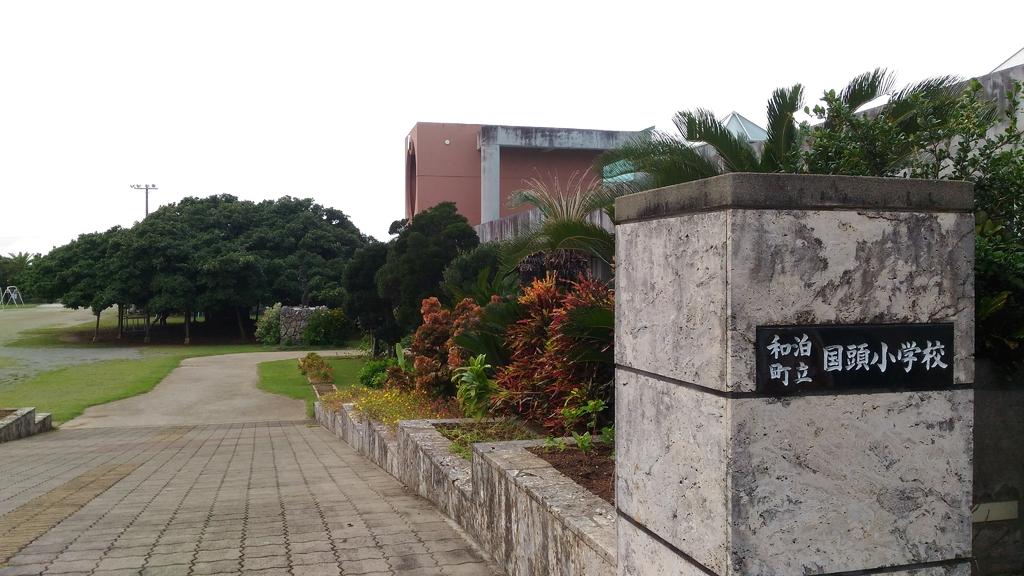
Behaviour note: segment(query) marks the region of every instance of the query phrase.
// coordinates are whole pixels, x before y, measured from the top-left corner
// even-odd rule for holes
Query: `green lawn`
[[[87,407],[122,399],[149,391],[186,358],[211,355],[268,350],[260,345],[210,345],[189,347],[181,346],[156,346],[143,349],[141,359],[103,361],[81,364],[43,373],[0,390],[0,406],[11,407],[35,406],[39,412],[52,412],[54,422],[65,422],[81,414]]]
[[[140,360],[118,360],[89,363],[43,373],[6,389],[0,392],[0,406],[20,407],[33,406],[40,412],[52,412],[55,423],[67,421],[81,414],[87,407],[121,399],[149,391],[181,362],[181,356],[159,356]]]
[[[307,416],[313,418],[313,404],[316,398],[312,388],[298,369],[297,361],[293,359],[261,363],[258,367],[259,379],[258,387],[264,391],[306,401],[307,407]],[[332,366],[334,373],[334,383],[339,390],[353,386],[358,386],[357,376],[366,359],[361,358],[336,358],[326,357],[327,362]]]
[[[13,366],[18,363],[16,359],[5,357],[0,357],[0,368],[5,368]]]

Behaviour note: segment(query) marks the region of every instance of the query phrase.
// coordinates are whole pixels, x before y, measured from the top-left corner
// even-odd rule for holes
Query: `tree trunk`
[[[186,310],[185,315],[185,334],[184,345],[190,345],[190,333],[191,315],[191,311]]]
[[[236,306],[236,317],[238,325],[240,337],[243,341],[247,338],[241,314],[241,309]]]
[[[118,319],[117,338],[118,340],[122,339],[124,331],[124,308],[121,304],[117,304],[118,310],[117,309]]]
[[[95,312],[96,320],[94,335],[92,342],[96,343],[98,340],[100,321],[101,312]]]

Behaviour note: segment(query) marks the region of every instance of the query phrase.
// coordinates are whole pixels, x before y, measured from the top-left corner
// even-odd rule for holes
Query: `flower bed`
[[[529,448],[529,451],[549,463],[556,469],[610,504],[614,505],[615,499],[615,462],[613,458],[613,450],[610,446],[596,445],[587,452],[583,452],[577,447],[554,448],[542,446]]]
[[[540,436],[518,422],[509,420],[500,420],[498,421],[481,421],[450,423],[438,423],[434,425],[441,435],[451,441],[451,452],[467,460],[471,460],[472,444],[520,440],[534,440]]]
[[[611,576],[615,574],[615,514],[612,506],[557,470],[549,463],[526,449],[543,444],[541,440],[531,440],[473,444],[471,461],[452,454],[452,444],[435,426],[474,424],[475,420],[416,420],[399,422],[396,429],[368,419],[351,404],[341,404],[335,412],[323,403],[316,403],[317,420],[355,449],[436,505],[459,524],[508,575]]]

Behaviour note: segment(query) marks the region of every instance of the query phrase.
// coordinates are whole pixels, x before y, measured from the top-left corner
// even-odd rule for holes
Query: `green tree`
[[[465,298],[471,298],[480,306],[486,305],[493,296],[512,297],[518,291],[518,283],[515,276],[502,274],[501,258],[502,245],[496,242],[482,243],[472,250],[460,254],[450,262],[443,272],[443,291],[449,305],[453,305]]]
[[[476,247],[479,242],[477,235],[464,216],[459,214],[453,202],[443,202],[414,216],[399,232],[397,237],[390,242],[386,262],[377,273],[376,280],[380,296],[390,301],[394,307],[394,316],[400,328],[407,333],[413,331],[420,323],[420,304],[424,299],[436,294],[440,285],[443,270],[459,253]]]
[[[365,246],[357,250],[348,262],[343,275],[341,285],[345,294],[344,310],[370,338],[372,350],[376,353],[382,348],[381,344],[392,344],[400,338],[401,334],[393,314],[393,308],[390,300],[381,297],[377,287],[376,276],[387,260],[388,244],[372,241]]]
[[[35,287],[43,299],[58,300],[66,307],[74,309],[89,308],[96,317],[96,330],[94,334],[94,342],[98,335],[100,318],[102,311],[114,304],[113,298],[114,294],[110,289],[110,272],[108,256],[112,238],[119,234],[121,229],[116,227],[105,232],[84,234],[68,244],[55,249],[39,261],[35,271]]]

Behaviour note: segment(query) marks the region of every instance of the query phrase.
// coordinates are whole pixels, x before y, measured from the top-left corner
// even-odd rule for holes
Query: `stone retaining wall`
[[[315,312],[327,309],[323,306],[317,307],[302,307],[282,306],[280,312],[280,343],[286,345],[295,345],[304,343],[303,340],[304,331],[308,325],[310,316]]]
[[[34,434],[51,430],[51,418],[49,414],[41,414],[38,423],[35,408],[20,408],[0,419],[0,443],[11,441],[30,436]]]
[[[318,422],[355,449],[434,504],[457,523],[508,576],[529,576],[539,574],[563,576],[611,576],[615,574],[615,515],[613,506],[583,488],[525,448],[541,444],[538,440],[474,444],[472,463],[450,452],[451,443],[435,429],[434,424],[462,422],[471,420],[418,420],[401,422],[396,433],[379,423],[360,418],[348,404],[334,415],[317,403],[315,409]]]

